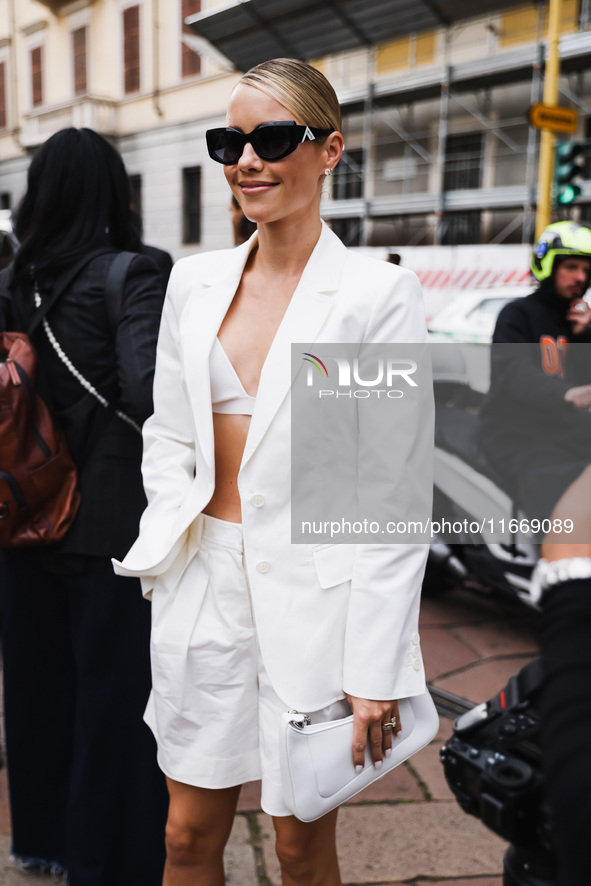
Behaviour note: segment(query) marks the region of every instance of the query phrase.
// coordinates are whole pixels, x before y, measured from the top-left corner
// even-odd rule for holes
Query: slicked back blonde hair
[[[241,78],[240,83],[252,86],[264,92],[288,109],[305,124],[314,127],[339,131],[341,127],[341,114],[339,102],[332,86],[323,74],[310,65],[297,59],[287,58],[277,58],[263,62],[252,68]]]

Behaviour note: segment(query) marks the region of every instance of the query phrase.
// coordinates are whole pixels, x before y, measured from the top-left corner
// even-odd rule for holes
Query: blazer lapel
[[[306,266],[286,311],[263,366],[254,410],[242,459],[241,470],[253,454],[290,389],[293,381],[303,364],[292,370],[291,343],[311,343],[315,341],[334,303],[334,292],[338,290],[346,249],[342,243],[323,222],[320,237]]]
[[[202,287],[191,300],[187,314],[183,319],[187,366],[187,377],[193,412],[196,418],[196,427],[198,442],[203,456],[211,471],[214,472],[214,443],[209,364],[210,353],[222,322],[235,294],[250,251],[256,241],[256,232],[248,242],[231,252],[227,252],[206,271],[200,281]]]

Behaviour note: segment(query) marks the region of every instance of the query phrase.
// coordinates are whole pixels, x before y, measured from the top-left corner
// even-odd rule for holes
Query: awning
[[[473,0],[238,0],[227,5],[189,17],[187,21],[198,35],[204,38],[232,62],[237,70],[244,71],[264,60],[281,56],[314,59],[342,51],[367,47],[406,36],[411,33],[426,31],[512,7],[523,6],[523,0],[479,0],[475,7]]]

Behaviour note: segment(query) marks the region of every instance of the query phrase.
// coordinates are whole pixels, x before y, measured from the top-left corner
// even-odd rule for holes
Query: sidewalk
[[[474,818],[463,813],[447,787],[438,757],[440,747],[451,733],[451,721],[442,718],[439,733],[431,745],[347,804],[339,814],[338,842],[343,882],[349,886],[376,884],[383,886],[429,886],[435,882],[452,886],[501,886],[504,843]],[[535,616],[527,610],[505,609],[500,604],[459,589],[437,599],[424,600],[421,621],[422,646],[429,682],[478,704],[496,693],[517,670],[536,655]],[[227,851],[227,882],[233,886],[280,886],[280,876],[273,849],[273,830],[270,818],[260,811],[259,784],[249,784],[244,787]],[[0,770],[0,886],[50,886],[50,878],[21,875],[8,860],[10,845],[5,770]]]

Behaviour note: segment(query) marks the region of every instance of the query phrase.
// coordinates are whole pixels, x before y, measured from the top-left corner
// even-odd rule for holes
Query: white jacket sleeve
[[[346,627],[344,658],[344,691],[354,696],[379,700],[397,699],[422,693],[426,683],[419,649],[418,618],[421,588],[429,546],[418,532],[417,543],[357,544]],[[420,514],[430,518],[431,510],[434,409],[430,372],[426,372],[428,383],[421,384],[410,408],[405,408],[403,422],[377,431],[385,436],[379,445],[384,455],[383,466],[378,473],[382,487],[379,494],[388,501],[404,501],[403,512],[397,511],[396,518],[407,522]],[[428,360],[426,326],[420,285],[414,273],[399,270],[389,290],[377,298],[363,341],[370,343],[418,343],[416,351]],[[360,400],[359,405],[359,487],[363,486],[364,460],[369,452],[376,456],[376,426],[363,418],[372,407],[369,400]],[[372,490],[367,493],[367,509],[371,508]],[[360,505],[363,509],[364,489],[359,489]],[[386,446],[395,451],[395,458],[388,457]]]

